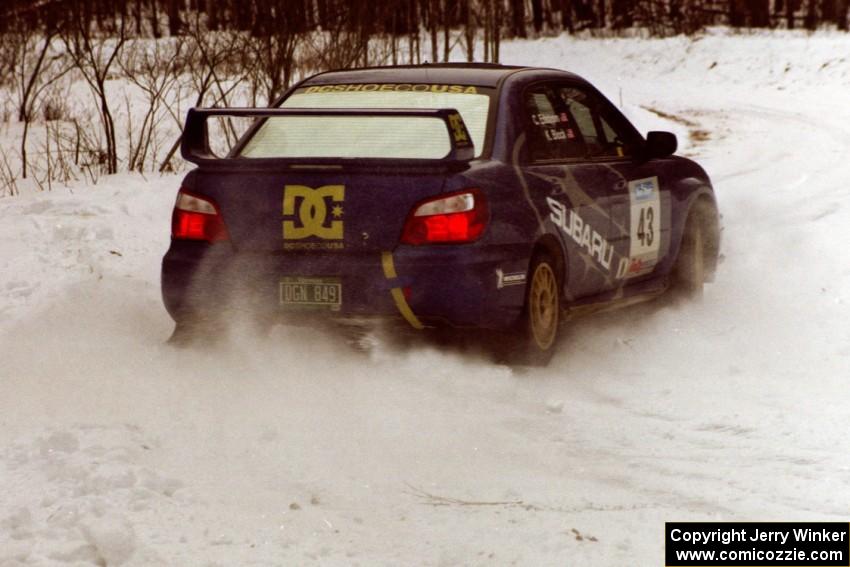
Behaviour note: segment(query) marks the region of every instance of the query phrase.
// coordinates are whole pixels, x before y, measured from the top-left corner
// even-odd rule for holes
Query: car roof
[[[561,70],[533,67],[478,63],[440,63],[436,64],[408,65],[362,68],[322,72],[307,79],[298,86],[359,83],[434,83],[468,85],[487,87],[496,87],[502,79],[511,74],[523,71],[534,71],[557,74],[562,76],[579,79],[576,75]]]

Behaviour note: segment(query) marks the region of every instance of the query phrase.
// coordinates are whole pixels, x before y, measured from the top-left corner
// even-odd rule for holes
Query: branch
[[[471,501],[432,494],[407,483],[406,484],[411,491],[407,493],[425,500],[425,504],[433,506],[478,506],[482,507],[487,506],[520,507],[530,510],[537,507],[527,504],[523,500],[509,501]]]

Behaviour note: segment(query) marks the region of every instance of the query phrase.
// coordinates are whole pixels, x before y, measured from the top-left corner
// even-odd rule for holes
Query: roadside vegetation
[[[178,153],[182,119],[190,106],[266,106],[275,100],[286,88],[306,75],[329,69],[456,60],[498,62],[504,39],[550,36],[566,33],[590,36],[698,34],[705,26],[808,28],[830,26],[846,31],[848,0],[393,0],[378,2],[358,0],[124,0],[7,0],[0,9],[0,196],[18,194],[23,187],[45,190],[80,179],[95,184],[103,176],[125,171],[146,174],[182,168]],[[225,151],[238,136],[238,124],[221,122],[216,137]]]

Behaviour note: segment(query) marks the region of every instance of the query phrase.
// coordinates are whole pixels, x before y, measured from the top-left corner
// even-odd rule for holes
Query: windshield
[[[287,116],[268,118],[241,150],[240,155],[248,158],[279,157],[407,158],[438,159],[445,157],[451,149],[447,129],[442,120],[427,117],[342,116],[324,117],[307,117]],[[492,90],[474,86],[429,84],[349,84],[345,85],[325,85],[299,88],[282,103],[281,108],[336,108],[455,109],[461,114],[474,144],[476,158],[481,154],[484,143]]]

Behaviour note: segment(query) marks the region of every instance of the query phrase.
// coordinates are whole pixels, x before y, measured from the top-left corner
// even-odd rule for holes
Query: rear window
[[[441,119],[422,117],[376,117],[363,116],[341,117],[307,117],[288,116],[268,118],[241,150],[240,155],[249,158],[280,157],[404,158],[441,159],[450,152],[450,140],[445,124]],[[425,84],[341,84],[314,86],[299,88],[282,103],[281,108],[334,108],[455,109],[461,114],[474,144],[476,158],[481,154],[486,136],[487,121],[493,89],[463,85]]]

